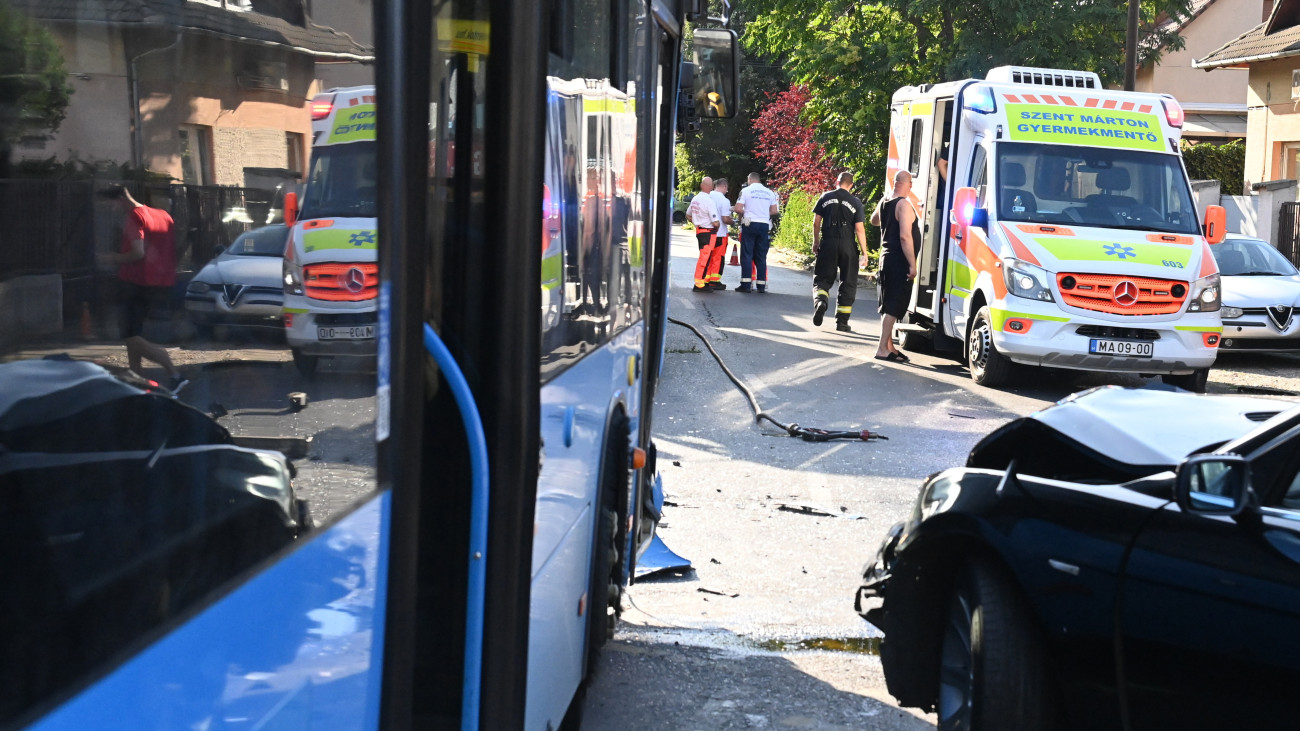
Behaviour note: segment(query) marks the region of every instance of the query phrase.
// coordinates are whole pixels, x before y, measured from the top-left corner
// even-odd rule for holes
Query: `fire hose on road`
[[[687,328],[700,339],[726,375],[745,395],[755,415],[755,422],[760,423],[765,420],[784,431],[791,437],[796,437],[809,442],[826,442],[834,440],[848,440],[863,441],[888,440],[886,436],[866,430],[831,430],[801,426],[796,423],[784,424],[763,411],[753,391],[733,373],[705,335],[692,324],[669,317],[668,322]]]

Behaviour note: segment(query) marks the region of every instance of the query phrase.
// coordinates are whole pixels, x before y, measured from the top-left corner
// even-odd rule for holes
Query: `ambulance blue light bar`
[[[964,108],[983,114],[991,114],[996,112],[996,104],[991,87],[982,85],[976,85],[967,88],[963,93]]]

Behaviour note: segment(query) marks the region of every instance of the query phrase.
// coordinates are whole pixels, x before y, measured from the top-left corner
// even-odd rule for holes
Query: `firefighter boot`
[[[829,300],[828,296],[819,292],[814,298],[814,305],[813,324],[819,327],[823,324],[824,315],[828,308],[829,304]]]
[[[851,332],[853,331],[848,322],[848,316],[844,315],[839,315],[836,319],[836,330],[840,332]]]

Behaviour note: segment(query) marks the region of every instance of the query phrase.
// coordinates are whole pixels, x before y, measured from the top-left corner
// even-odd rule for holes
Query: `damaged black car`
[[[937,711],[940,729],[1040,729],[1293,728],[1297,720],[1295,694],[1300,685],[1300,408],[1292,401],[1105,387],[1082,393],[992,432],[972,450],[966,465],[928,477],[909,518],[892,529],[864,573],[856,598],[857,611],[884,633],[880,652],[889,690],[902,705]]]

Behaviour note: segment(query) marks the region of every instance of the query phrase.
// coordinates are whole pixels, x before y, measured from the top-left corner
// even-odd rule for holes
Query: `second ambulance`
[[[286,203],[286,221],[291,227],[284,260],[284,319],[287,339],[297,368],[305,375],[312,375],[321,357],[375,356],[378,284],[376,200],[376,140],[374,87],[367,86],[331,90],[315,97],[312,103],[313,129],[312,162],[300,206],[295,196]]]
[[[914,176],[912,200],[922,225],[916,281],[901,335],[906,348],[922,338],[964,350],[975,382],[991,386],[1007,383],[1015,363],[1061,368],[1158,374],[1174,385],[1202,392],[1221,336],[1219,274],[1209,247],[1224,236],[1224,209],[1209,205],[1201,218],[1179,154],[1183,110],[1171,96],[1106,90],[1091,72],[1001,66],[985,78],[899,89],[892,101],[887,190],[897,170],[908,169]]]

